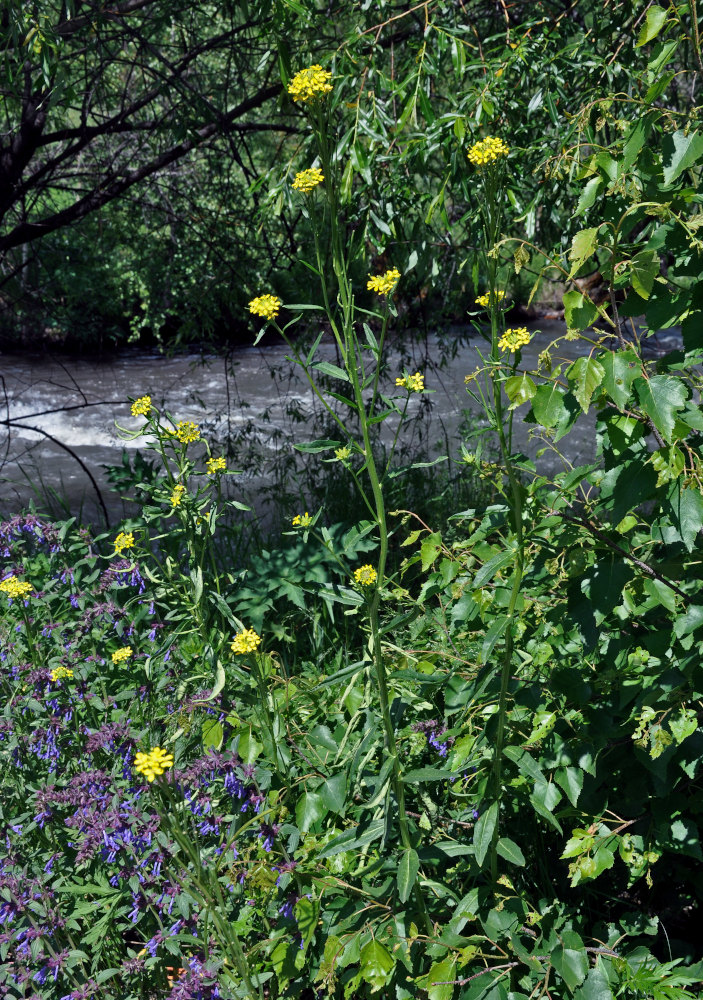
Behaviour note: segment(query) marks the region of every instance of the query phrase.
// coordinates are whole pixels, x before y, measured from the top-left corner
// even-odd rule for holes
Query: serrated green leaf
[[[342,772],[329,778],[319,787],[318,791],[325,807],[332,812],[338,814],[343,812],[346,802],[347,781],[344,773]]]
[[[669,727],[674,738],[677,744],[681,743],[696,731],[698,724],[697,714],[694,709],[682,708],[677,714],[669,718]]]
[[[655,279],[660,271],[659,254],[654,250],[642,250],[631,259],[629,263],[630,280],[634,290],[642,299],[647,300],[651,294]]]
[[[599,357],[604,370],[603,386],[610,397],[620,409],[624,409],[630,399],[632,382],[641,374],[642,366],[635,352],[630,350],[615,352],[607,352]]]
[[[662,158],[664,166],[663,172],[665,185],[670,185],[679,177],[682,172],[695,164],[703,154],[703,136],[694,130],[687,134],[681,130],[669,136],[665,136],[662,145]]]
[[[573,393],[584,413],[587,413],[594,393],[605,377],[605,369],[594,357],[580,357],[567,369],[567,379],[571,384]]]
[[[572,290],[563,294],[563,301],[565,313],[565,318],[568,330],[583,331],[597,319],[599,312],[597,308],[590,299],[577,290]]]
[[[380,989],[386,985],[395,966],[395,961],[385,946],[375,939],[368,942],[362,949],[360,955],[360,971],[362,979],[369,984],[372,992]]]
[[[537,388],[533,380],[526,374],[508,377],[503,384],[506,395],[510,402],[509,409],[512,410],[525,403],[530,401],[535,394]]]
[[[454,986],[456,963],[456,955],[449,954],[441,961],[433,964],[427,977],[427,987],[428,1000],[451,1000],[454,990]]]
[[[315,792],[305,792],[300,796],[296,805],[296,821],[298,826],[301,831],[306,832],[320,819],[327,813],[327,809],[324,804],[321,796]]]
[[[667,13],[665,9],[655,4],[648,8],[644,24],[641,29],[636,42],[636,47],[641,47],[654,39],[659,34],[667,19]]]
[[[569,277],[573,277],[581,267],[596,251],[599,227],[594,227],[580,231],[574,235],[569,253],[569,260],[572,262]]]
[[[532,400],[532,411],[537,422],[547,428],[553,428],[568,415],[564,400],[564,392],[554,381],[538,386]]]
[[[687,390],[685,384],[679,379],[673,376],[659,375],[650,379],[638,378],[633,383],[641,407],[665,440],[670,443],[678,411],[684,408],[687,400]]]

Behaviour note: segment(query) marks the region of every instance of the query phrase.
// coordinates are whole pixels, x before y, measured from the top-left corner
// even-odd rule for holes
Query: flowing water
[[[240,348],[230,358],[190,356],[165,357],[154,353],[128,351],[109,357],[56,358],[15,354],[0,354],[0,513],[8,516],[33,500],[41,511],[54,506],[60,496],[71,514],[93,521],[117,521],[131,510],[111,488],[103,467],[122,464],[123,448],[131,456],[144,447],[144,439],[128,436],[142,422],[131,417],[127,398],[147,394],[176,418],[200,422],[210,441],[233,442],[234,462],[245,474],[228,482],[248,499],[281,476],[281,460],[290,455],[292,442],[307,440],[314,431],[316,409],[311,392],[283,346]],[[407,357],[397,344],[389,353],[390,386],[405,359],[407,371],[424,370],[430,395],[411,397],[406,445],[411,448],[422,439],[432,452],[458,454],[461,435],[481,425],[476,406],[468,396],[463,378],[480,364],[481,339],[466,340],[450,333],[407,344]],[[515,415],[515,446],[537,460],[539,471],[548,474],[564,467],[564,460],[548,445],[532,437],[532,428],[521,420],[527,408],[522,406]],[[595,455],[594,417],[590,414],[580,417],[571,433],[559,444],[572,465],[587,464]],[[538,354],[565,333],[563,322],[542,320],[523,356],[523,368],[535,368]],[[561,340],[552,352],[554,364],[589,352],[587,342]],[[335,361],[333,345],[322,343],[319,357]],[[442,367],[436,363],[451,348],[453,354]],[[318,463],[320,455],[310,455],[304,460]]]

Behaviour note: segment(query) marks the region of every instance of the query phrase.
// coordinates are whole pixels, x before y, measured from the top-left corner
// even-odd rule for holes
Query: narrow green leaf
[[[338,366],[325,361],[321,361],[316,363],[312,366],[315,370],[342,380],[349,382],[350,380],[347,372]]]
[[[416,880],[419,869],[419,860],[417,852],[412,848],[406,848],[403,852],[399,861],[397,875],[396,879],[398,888],[398,894],[402,903],[406,903],[410,896]]]
[[[493,802],[489,807],[480,817],[475,826],[473,839],[476,859],[477,863],[482,866],[492,840],[498,819],[499,807],[497,802]]]
[[[306,453],[318,453],[326,450],[330,450],[341,446],[341,442],[337,440],[325,439],[319,439],[315,441],[305,443],[295,444],[294,447],[299,451]]]

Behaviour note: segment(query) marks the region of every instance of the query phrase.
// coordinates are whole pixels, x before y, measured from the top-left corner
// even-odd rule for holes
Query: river
[[[286,487],[300,494],[300,507],[305,509],[305,466],[286,484],[286,466],[294,442],[306,441],[315,431],[319,413],[299,369],[288,359],[285,345],[240,348],[230,357],[170,356],[129,350],[104,358],[89,355],[73,358],[4,353],[0,358],[0,512],[8,517],[33,501],[39,510],[58,514],[62,509],[86,521],[114,524],[135,509],[110,487],[104,466],[122,464],[123,449],[133,458],[140,448],[144,454],[144,438],[124,440],[117,425],[132,431],[140,422],[131,417],[128,398],[147,394],[177,420],[192,420],[199,423],[217,451],[230,441],[230,466],[244,470],[242,476],[227,479],[233,496],[257,506],[257,497]],[[463,380],[480,362],[479,349],[486,348],[473,331],[471,340],[456,330],[419,340],[407,338],[389,351],[390,385],[405,362],[407,372],[424,371],[427,396],[412,396],[405,445],[411,449],[424,440],[430,452],[458,454],[461,437],[483,425]],[[515,417],[515,447],[536,459],[540,473],[550,474],[563,467],[563,460],[550,446],[532,436],[533,429],[521,419],[527,407],[520,408]],[[590,414],[580,417],[571,433],[560,443],[569,462],[578,466],[592,461],[595,453],[594,417]],[[524,369],[535,368],[538,354],[566,332],[562,322],[544,320],[529,327],[535,335],[521,357]],[[561,339],[551,353],[555,364],[589,352],[589,343]],[[335,361],[333,345],[322,343],[319,358]],[[319,462],[320,455],[309,455],[304,462]]]

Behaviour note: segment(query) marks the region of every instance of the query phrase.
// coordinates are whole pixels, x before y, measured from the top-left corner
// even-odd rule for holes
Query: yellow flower
[[[476,304],[486,309],[490,308],[491,304],[491,297],[490,292],[487,292],[476,299]],[[499,304],[503,302],[506,296],[505,291],[499,290],[495,292],[495,301]]]
[[[307,511],[302,515],[296,515],[292,520],[292,527],[306,527],[312,524],[313,519]]]
[[[377,570],[370,564],[366,564],[355,570],[354,575],[355,582],[363,586],[370,586],[375,583],[377,576]]]
[[[32,585],[25,581],[21,581],[12,576],[4,580],[0,581],[0,591],[5,592],[10,599],[18,598],[24,598],[28,596],[32,593],[33,589]]]
[[[255,652],[262,641],[261,637],[252,629],[245,629],[236,635],[230,647],[232,652],[238,655],[243,655],[251,652]]]
[[[268,320],[272,320],[276,318],[282,304],[282,300],[278,297],[270,294],[266,294],[255,298],[249,302],[248,308],[251,313],[262,317]]]
[[[331,72],[323,70],[320,65],[315,64],[296,73],[288,85],[288,92],[295,101],[307,102],[323,96],[332,90],[332,86],[330,82],[332,76]]]
[[[520,328],[513,328],[506,330],[498,342],[498,346],[501,351],[515,352],[523,346],[529,344],[531,337],[528,331],[524,326]]]
[[[148,416],[151,408],[151,398],[149,395],[145,395],[136,399],[131,406],[131,412],[132,416]]]
[[[114,541],[114,547],[115,553],[120,554],[123,550],[133,548],[135,543],[133,532],[124,533],[126,532],[119,532]]]
[[[509,148],[505,142],[500,138],[492,137],[487,137],[473,145],[467,154],[469,161],[476,167],[481,167],[495,163],[501,156],[507,156],[509,152]]]
[[[396,378],[396,387],[405,388],[409,391],[418,392],[422,392],[424,389],[424,376],[418,372],[412,375]]]
[[[375,276],[369,275],[369,279],[367,283],[367,290],[373,291],[381,295],[385,295],[392,291],[397,283],[401,275],[397,267],[386,271],[383,275]]]
[[[133,654],[131,647],[122,647],[114,652],[112,655],[112,660],[113,664],[117,664],[121,662],[129,660]]]
[[[54,682],[64,679],[68,679],[74,676],[74,671],[61,665],[51,671],[51,680]]]
[[[226,471],[226,460],[222,457],[215,458],[211,456],[206,463],[206,469],[208,474],[212,475]]]
[[[180,506],[186,487],[182,484],[176,484],[170,498],[170,503],[174,508]]]
[[[173,766],[174,760],[173,755],[156,746],[149,753],[138,752],[135,757],[134,769],[138,774],[143,774],[150,783],[158,776],[164,773],[165,770]]]
[[[295,189],[307,194],[324,181],[324,176],[320,168],[315,167],[296,173],[292,186]]]
[[[191,421],[181,421],[176,424],[175,435],[180,442],[186,444],[198,441],[200,437],[200,429],[197,424]]]
[[[349,446],[345,446],[335,450],[335,458],[340,461],[345,462],[350,458],[351,454],[351,449]]]

